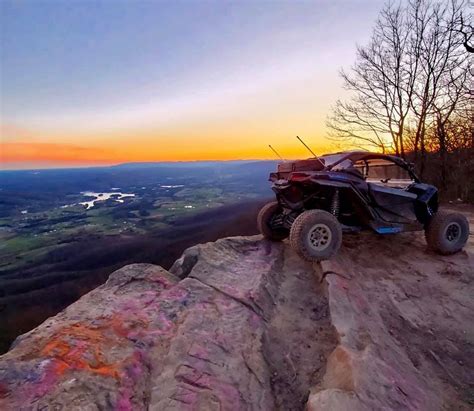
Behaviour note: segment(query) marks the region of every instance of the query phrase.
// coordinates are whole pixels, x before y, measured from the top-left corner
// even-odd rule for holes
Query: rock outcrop
[[[473,400],[472,393],[474,347],[473,310],[474,245],[471,237],[466,251],[451,257],[440,257],[428,252],[419,233],[385,237],[364,233],[356,236],[346,236],[342,250],[333,261],[314,265],[301,261],[285,243],[272,243],[257,237],[236,237],[196,246],[187,250],[168,272],[160,267],[144,264],[129,265],[113,273],[108,281],[35,329],[17,339],[10,351],[0,358],[0,409],[129,410],[151,409],[254,410],[360,410],[383,409],[470,409]]]
[[[325,375],[320,385],[313,389],[308,401],[308,411],[341,409],[345,410],[406,409],[429,410],[471,410],[474,403],[473,387],[474,377],[474,299],[474,240],[471,236],[464,252],[449,256],[440,256],[427,250],[422,233],[408,233],[396,236],[381,237],[368,233],[345,237],[343,251],[333,261],[321,263],[327,287],[332,324],[337,331],[339,344],[328,358]],[[473,214],[469,214],[471,226],[474,222]]]
[[[277,244],[250,237],[226,239],[190,248],[169,272],[157,266],[138,264],[126,266],[112,274],[106,284],[89,293],[64,311],[18,339],[11,350],[0,359],[0,409],[113,409],[126,410],[153,409],[160,410],[181,408],[188,409],[303,409],[310,388],[322,377],[325,359],[336,345],[335,332],[329,321],[327,300],[314,276],[312,267],[292,254],[284,244]]]

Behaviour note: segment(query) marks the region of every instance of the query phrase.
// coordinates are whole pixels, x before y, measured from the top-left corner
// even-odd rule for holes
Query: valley
[[[256,234],[255,218],[259,208],[272,193],[266,178],[274,166],[274,162],[217,162],[209,164],[198,163],[169,165],[158,164],[128,165],[83,170],[81,175],[76,170],[0,171],[0,351],[5,351],[16,336],[29,330],[105,281],[112,271],[132,262],[148,262],[169,267],[186,247],[231,235]]]

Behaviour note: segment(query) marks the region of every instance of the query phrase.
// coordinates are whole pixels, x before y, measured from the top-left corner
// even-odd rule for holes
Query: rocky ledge
[[[474,258],[472,237],[466,252],[450,257],[439,257],[426,251],[421,235],[410,234],[381,238],[369,233],[345,238],[343,249],[335,260],[321,265],[302,262],[285,243],[271,243],[258,237],[228,238],[188,249],[168,272],[157,266],[142,264],[129,265],[113,273],[105,284],[86,295],[62,312],[16,340],[11,350],[0,358],[0,409],[131,410],[199,409],[204,410],[297,410],[442,409],[469,409],[472,405],[473,350],[474,332],[472,323]]]

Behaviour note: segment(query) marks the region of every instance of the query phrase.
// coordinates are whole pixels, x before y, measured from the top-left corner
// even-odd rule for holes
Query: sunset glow
[[[337,71],[352,64],[356,42],[362,43],[368,38],[371,28],[368,24],[378,12],[379,1],[340,1],[337,6],[330,1],[261,3],[257,2],[230,3],[218,2],[117,2],[113,8],[108,2],[2,2],[1,139],[0,159],[2,168],[21,168],[101,165],[133,161],[171,161],[275,158],[267,144],[272,144],[284,157],[295,158],[309,154],[294,138],[300,134],[319,153],[336,148],[334,142],[326,138],[325,120],[330,108],[343,93]]]

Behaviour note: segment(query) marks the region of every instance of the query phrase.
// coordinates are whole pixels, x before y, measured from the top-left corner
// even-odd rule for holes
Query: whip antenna
[[[282,161],[283,159],[277,151],[270,145],[267,146],[270,148]]]
[[[307,149],[315,158],[319,158],[317,156],[305,142],[298,136],[295,137],[307,148]]]
[[[323,168],[325,167],[325,163],[320,159],[318,157],[304,141],[298,136],[296,136],[299,141],[307,148],[317,161],[318,160],[321,164]]]

